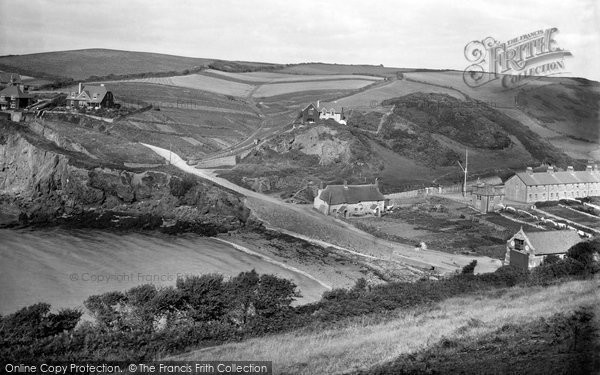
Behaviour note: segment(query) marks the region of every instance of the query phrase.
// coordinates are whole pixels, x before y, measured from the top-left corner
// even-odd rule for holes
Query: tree
[[[230,309],[230,316],[239,324],[246,324],[249,316],[251,316],[254,312],[254,303],[256,296],[256,292],[260,278],[254,269],[252,271],[246,272],[242,272],[228,282],[228,290],[232,303]]]
[[[600,239],[592,239],[594,240],[584,241],[576,244],[569,249],[566,256],[579,262],[583,265],[585,271],[591,273],[597,273],[600,269]]]
[[[477,264],[477,260],[474,260],[462,268],[462,274],[474,274],[474,271]]]
[[[58,334],[64,331],[69,331],[75,328],[83,312],[73,309],[65,309],[61,310],[57,313],[50,313],[51,305],[44,303],[38,303],[33,305],[23,308],[14,313],[0,319],[0,336],[10,342],[27,342]]]
[[[126,315],[127,324],[134,328],[151,331],[153,329],[156,318],[156,310],[152,301],[156,298],[158,291],[154,285],[149,284],[145,284],[130,289],[125,294],[125,303],[128,308],[128,311]]]
[[[209,274],[205,275],[188,277],[184,279],[178,279],[176,283],[176,287],[181,293],[190,317],[196,321],[209,321],[221,319],[225,315],[230,302],[226,290],[222,275],[216,274]]]
[[[291,304],[296,297],[300,297],[300,293],[296,289],[297,286],[290,280],[279,278],[273,275],[262,275],[260,278],[256,294],[256,299],[254,303],[256,314],[263,317],[270,317],[283,311],[289,309]]]
[[[91,296],[84,302],[84,306],[89,310],[91,315],[95,318],[96,322],[106,329],[119,329],[123,328],[122,324],[123,318],[121,311],[123,309],[126,299],[125,295],[121,292],[113,291],[98,295]]]

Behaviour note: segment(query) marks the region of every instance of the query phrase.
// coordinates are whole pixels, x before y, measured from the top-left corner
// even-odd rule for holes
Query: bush
[[[474,274],[474,271],[477,264],[477,260],[474,260],[462,268],[462,274]]]

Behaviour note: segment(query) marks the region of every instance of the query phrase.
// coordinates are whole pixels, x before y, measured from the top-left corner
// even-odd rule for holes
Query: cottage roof
[[[9,86],[0,91],[0,96],[8,97],[25,98],[30,98],[32,97],[28,93],[24,93],[18,86]]]
[[[472,185],[472,194],[484,196],[498,196],[505,195],[504,189],[504,185],[495,185],[485,184],[481,183],[483,184]]]
[[[21,76],[17,73],[4,72],[0,72],[0,83],[4,84],[17,83],[22,83]]]
[[[329,112],[333,111],[335,113],[343,113],[343,106],[342,106],[335,102],[331,102],[329,103],[321,103],[321,106],[319,107],[319,111],[325,111]]]
[[[314,109],[318,111],[318,110],[314,103],[311,103],[307,105],[302,111],[303,112],[312,107]]]
[[[559,171],[551,173],[545,172],[537,172],[533,173],[523,172],[515,174],[528,186],[541,185],[575,184],[577,183],[596,182],[600,182],[600,173],[597,171]]]
[[[106,87],[104,86],[87,85],[83,87],[81,94],[76,92],[76,91],[71,93],[70,99],[81,100],[86,101],[92,103],[101,103],[108,91]]]
[[[373,185],[328,185],[325,189],[321,191],[319,198],[330,205],[347,204],[352,204],[369,201],[382,201],[386,198],[381,194],[377,185]]]
[[[560,254],[565,253],[574,245],[582,241],[582,240],[576,231],[568,230],[561,230],[559,231],[540,231],[524,233],[533,248],[536,255],[547,254]]]

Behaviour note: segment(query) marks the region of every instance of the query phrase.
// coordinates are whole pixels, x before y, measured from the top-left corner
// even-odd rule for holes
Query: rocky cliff
[[[190,230],[207,234],[234,229],[244,225],[250,213],[243,203],[243,198],[237,194],[192,176],[182,175],[177,170],[162,166],[156,170],[130,170],[114,165],[103,164],[81,152],[60,147],[54,142],[42,137],[25,127],[6,122],[0,124],[0,226],[65,224],[80,227],[143,228],[161,228],[167,231]]]

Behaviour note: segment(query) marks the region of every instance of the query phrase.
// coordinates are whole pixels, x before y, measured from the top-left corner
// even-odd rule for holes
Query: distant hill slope
[[[17,71],[22,74],[38,77],[70,78],[76,80],[83,80],[93,77],[119,76],[144,73],[180,73],[186,70],[192,70],[210,66],[223,71],[242,71],[280,67],[279,65],[259,62],[236,62],[207,58],[196,58],[155,53],[127,51],[104,49],[84,49],[82,50],[62,51],[20,55],[10,55],[0,57],[0,68],[9,71]]]
[[[0,66],[13,67],[17,70],[33,76],[51,76],[69,78],[76,80],[86,79],[91,76],[100,76],[132,74],[150,72],[159,72],[180,71],[206,65],[214,61],[214,59],[194,58],[163,54],[102,49],[86,49],[79,50],[52,52],[22,55],[13,55],[0,57]]]

